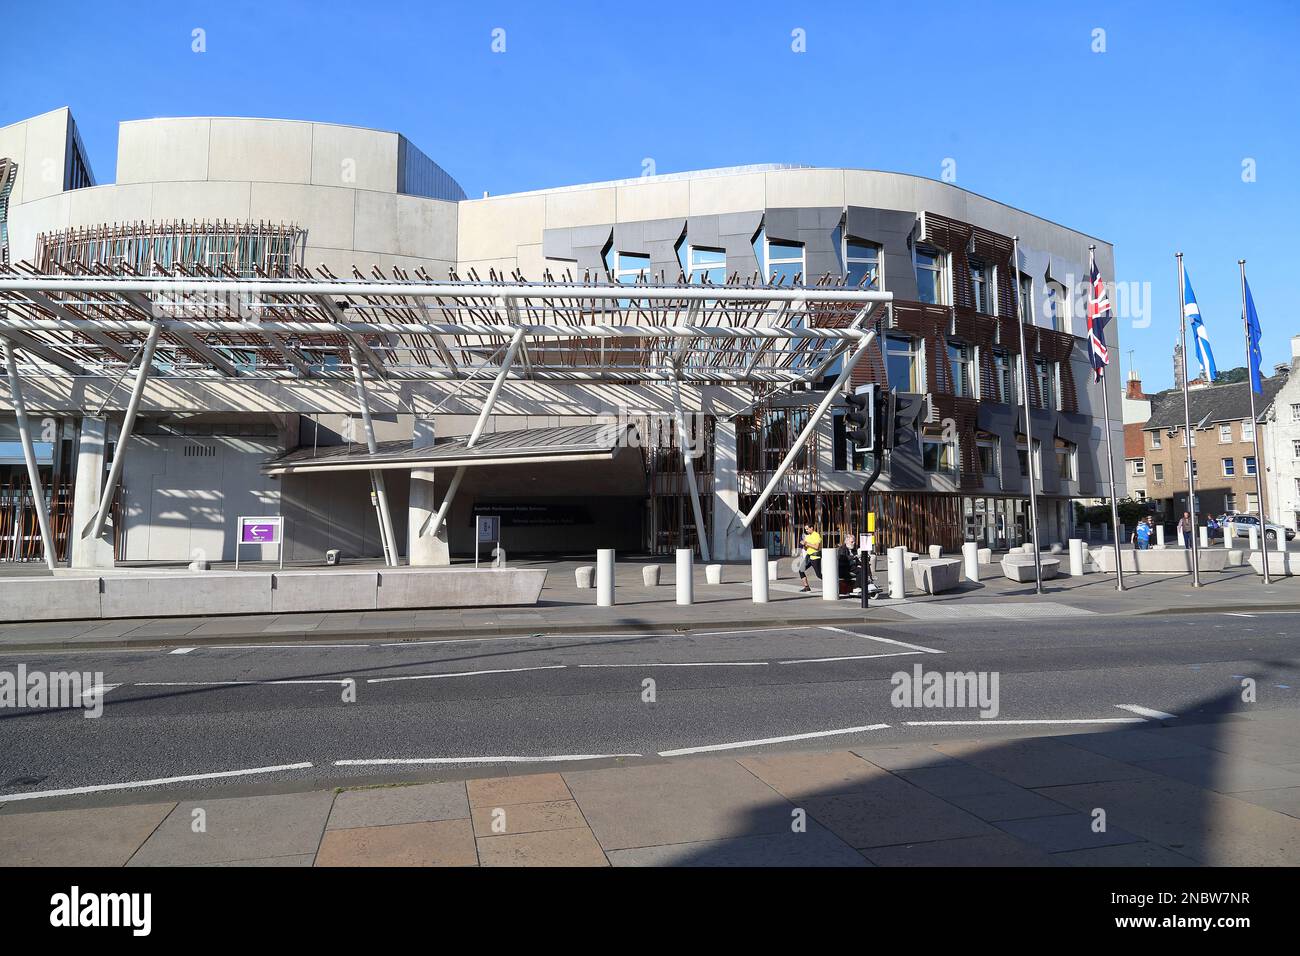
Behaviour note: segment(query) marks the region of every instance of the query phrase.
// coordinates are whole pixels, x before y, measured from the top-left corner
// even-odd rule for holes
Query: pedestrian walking
[[[1137,550],[1148,550],[1152,529],[1148,519],[1143,519],[1138,522],[1133,537]]]
[[[803,535],[799,541],[803,552],[798,567],[798,572],[802,585],[801,592],[811,592],[807,571],[813,569],[819,579],[821,578],[820,557],[822,538],[819,532],[815,530],[812,524],[805,524]]]
[[[1184,547],[1191,547],[1190,534],[1192,533],[1190,512],[1184,512],[1177,525],[1177,532],[1179,539],[1180,545]]]

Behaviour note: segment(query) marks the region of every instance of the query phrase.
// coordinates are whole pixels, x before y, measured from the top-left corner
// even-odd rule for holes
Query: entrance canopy
[[[27,374],[53,366],[69,374],[117,377],[142,358],[153,376],[189,378],[352,379],[355,366],[369,379],[460,380],[488,378],[507,365],[509,378],[560,381],[795,382],[813,380],[863,337],[876,309],[889,306],[891,294],[847,287],[825,279],[813,288],[788,286],[447,282],[406,277],[340,280],[332,276],[261,279],[209,274],[56,276],[0,270],[0,335],[12,342]],[[517,340],[518,362],[504,361]]]
[[[554,464],[572,462],[611,462],[620,450],[629,447],[626,437],[631,425],[584,425],[486,433],[471,448],[468,436],[447,439],[422,448],[412,448],[409,441],[378,442],[374,454],[364,445],[333,446],[321,448],[301,448],[267,462],[261,467],[264,474],[277,475],[365,470],[408,470],[416,468],[475,467],[514,464]]]

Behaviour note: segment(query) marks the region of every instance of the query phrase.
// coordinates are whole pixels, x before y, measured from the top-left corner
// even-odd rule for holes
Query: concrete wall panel
[[[380,191],[393,193],[397,191],[399,134],[356,127],[312,123],[311,182],[315,185]]]
[[[209,156],[211,121],[206,118],[169,118],[123,122],[119,127],[116,178],[117,184],[166,181],[197,181],[209,178]]]
[[[312,146],[313,124],[295,121],[229,118],[212,118],[211,122],[211,138],[207,179],[222,180],[310,183],[312,178]]]

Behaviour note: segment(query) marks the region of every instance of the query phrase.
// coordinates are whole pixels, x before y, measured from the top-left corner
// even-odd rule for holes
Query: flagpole
[[[1030,401],[1027,364],[1027,348],[1024,328],[1019,271],[1018,236],[1013,236],[1013,273],[1012,278],[1016,301],[1016,315],[1019,334],[1021,375],[1025,416],[1027,474],[1029,483],[1031,540],[1034,560],[1036,593],[1041,595],[1043,591],[1038,531],[1037,500],[1034,476],[1034,464]]]
[[[1183,400],[1185,415],[1185,441],[1187,449],[1187,475],[1189,490],[1187,506],[1187,512],[1191,520],[1188,531],[1194,587],[1200,588],[1197,515],[1195,492],[1195,467],[1193,455],[1193,438],[1190,421],[1188,362],[1186,344],[1185,281],[1182,252],[1176,253],[1178,280],[1178,297],[1180,316],[1180,328]]]
[[[1119,521],[1117,501],[1112,432],[1109,412],[1107,366],[1103,365],[1098,371],[1102,387],[1104,426],[1109,477],[1116,570],[1116,587],[1118,591],[1125,591],[1123,578],[1121,544],[1119,538]],[[1090,267],[1095,266],[1095,244],[1089,244]],[[1090,295],[1097,295],[1093,290]]]
[[[1262,484],[1262,461],[1259,447],[1258,426],[1254,396],[1254,375],[1255,365],[1247,313],[1246,297],[1245,260],[1240,258],[1239,265],[1241,280],[1243,326],[1245,337],[1252,432],[1255,453],[1257,496],[1259,511],[1259,527],[1258,544],[1260,552],[1263,581],[1266,585],[1271,584],[1268,562],[1268,554],[1265,542],[1266,520]],[[1262,368],[1259,372],[1262,387]]]

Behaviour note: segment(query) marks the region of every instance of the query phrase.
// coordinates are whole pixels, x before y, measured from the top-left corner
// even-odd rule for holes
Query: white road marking
[[[1234,616],[1248,618],[1254,618],[1255,614],[1236,612],[1221,612],[1228,616]]]
[[[170,651],[169,654],[174,655],[184,655],[192,652],[197,648],[193,647],[179,647]]]
[[[116,688],[122,686],[121,684],[98,684],[84,691],[82,695],[82,699],[83,703],[88,704],[92,703],[96,698],[101,697]]]
[[[851,636],[903,647],[916,651],[933,654],[942,654],[946,652],[940,650],[873,635],[857,633],[843,628],[832,626],[821,626],[821,629],[841,633]]]
[[[1126,710],[1138,715],[1152,719],[1165,720],[1176,719],[1176,715],[1171,714],[1139,705],[1131,704],[1117,704],[1117,708]]]
[[[263,767],[229,771],[189,775],[138,781],[25,793],[0,795],[0,801],[5,803],[22,800],[47,798],[146,787],[203,780],[216,779],[311,768],[313,764],[308,761],[294,764]]]
[[[326,685],[345,686],[353,683],[352,679],[322,679],[316,680],[300,679],[285,679],[283,680],[244,680],[222,681],[188,681],[166,682],[137,682],[131,686],[144,687],[214,686],[250,686],[295,684],[310,685]]]
[[[442,757],[416,758],[384,758],[341,760],[334,761],[335,766],[419,765],[426,764],[483,764],[506,763],[527,763],[581,761],[618,758],[641,757],[640,753],[619,753],[615,754],[585,754],[542,756],[535,757],[525,756]]]
[[[659,752],[659,756],[666,757],[744,748],[779,743],[859,733],[889,728],[889,724],[882,723],[856,727],[751,740],[678,749]]]
[[[745,633],[758,633],[776,631],[787,631],[811,629],[816,625],[804,625],[800,626],[767,627],[734,629],[716,631],[696,632],[688,632],[693,636],[714,636]]]
[[[791,664],[829,662],[885,658],[901,656],[912,656],[924,652],[918,651],[902,651],[897,652],[867,655],[861,655],[804,659],[782,660],[775,662],[782,665]]]
[[[378,683],[402,681],[435,679],[444,678],[498,674],[557,669],[564,669],[568,665],[545,665],[540,666],[506,669],[497,669],[457,672],[417,675],[406,675],[382,678],[368,679],[366,683]]]
[[[327,644],[255,644],[233,645],[205,645],[205,649],[250,649],[254,650],[269,649],[355,649],[371,647],[367,644],[352,644],[331,643]]]
[[[1081,725],[1127,723],[1145,723],[1145,719],[1140,717],[1126,718],[1061,719],[1034,719],[1014,720],[992,719],[916,721],[904,721],[905,726],[967,726],[990,725]]]
[[[771,662],[763,661],[723,661],[721,662],[652,662],[580,664],[575,666],[579,668],[620,668],[643,667],[694,667],[769,666]]]

